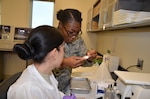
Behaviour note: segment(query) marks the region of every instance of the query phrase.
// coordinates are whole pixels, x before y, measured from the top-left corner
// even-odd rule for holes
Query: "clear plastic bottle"
[[[110,86],[109,84],[108,88],[105,89],[105,94],[104,99],[114,99],[114,91],[111,84]]]
[[[110,52],[110,50],[107,50],[106,54],[103,56],[103,60],[106,64],[108,68],[109,67],[109,63],[111,55]]]

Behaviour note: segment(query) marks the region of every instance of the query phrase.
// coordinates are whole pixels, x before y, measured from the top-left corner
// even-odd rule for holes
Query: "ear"
[[[59,22],[59,23],[58,27],[61,28],[62,28],[63,25],[62,22]]]
[[[52,59],[56,60],[56,59],[58,52],[56,48],[55,48],[49,53],[51,53],[50,56]]]

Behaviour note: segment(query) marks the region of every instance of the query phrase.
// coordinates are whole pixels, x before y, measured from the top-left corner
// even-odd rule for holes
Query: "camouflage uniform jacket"
[[[61,67],[59,68],[58,68],[54,70],[53,71],[53,72],[55,76],[58,81],[58,89],[63,92],[65,93],[67,89],[67,88],[70,84],[71,72],[72,74],[72,68],[67,67],[63,68],[65,67]],[[78,56],[83,56],[85,55],[87,51],[84,41],[80,36],[78,39],[77,39],[72,43],[65,43],[65,47],[64,52],[65,50],[65,56],[63,57]],[[88,63],[87,61],[86,65]]]

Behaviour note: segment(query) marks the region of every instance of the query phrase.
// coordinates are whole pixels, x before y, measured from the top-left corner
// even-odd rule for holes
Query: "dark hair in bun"
[[[74,20],[80,23],[82,22],[81,12],[75,9],[66,9],[64,10],[59,10],[57,13],[57,19],[63,23],[64,24],[67,22],[71,20]]]
[[[34,60],[32,61],[39,63],[43,62],[44,59],[47,54],[55,48],[57,48],[57,50],[59,50],[59,46],[63,43],[64,39],[59,30],[53,27],[45,25],[37,27],[36,28],[32,30],[29,36],[27,41],[24,42],[24,44],[18,44],[14,45],[14,49],[13,47],[14,52],[16,52],[20,58],[25,60],[32,59]]]

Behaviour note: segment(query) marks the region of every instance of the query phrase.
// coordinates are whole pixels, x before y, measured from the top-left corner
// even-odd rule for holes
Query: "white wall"
[[[9,25],[17,27],[29,27],[31,17],[30,19],[30,0],[1,0],[1,13],[2,17],[1,15],[2,20],[1,21],[3,25]]]
[[[98,37],[97,48],[98,51],[104,54],[105,54],[107,49],[110,49],[112,53],[112,55],[115,55],[120,57],[120,65],[124,67],[125,68],[129,67],[127,66],[135,65],[137,64],[137,60],[138,58],[142,58],[144,61],[143,66],[143,70],[138,69],[137,67],[133,67],[129,69],[129,71],[144,72],[148,72],[150,73],[150,38],[150,25],[149,27],[141,28],[131,28],[123,30],[117,30],[102,32],[97,33]]]
[[[9,25],[13,27],[29,27],[30,25],[30,0],[1,0],[1,13],[2,17],[1,21],[2,25]],[[1,55],[0,53],[1,56],[3,53],[4,57],[3,55],[4,62],[3,60],[4,73],[5,77],[9,77],[8,76],[13,74],[17,72],[19,72],[25,69],[26,65],[26,62],[25,61],[20,59],[17,55],[11,52],[4,51],[4,53],[3,51]]]

